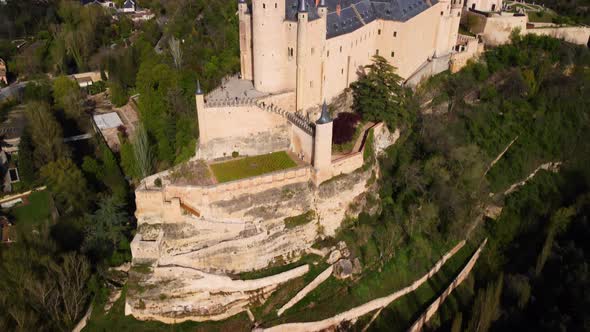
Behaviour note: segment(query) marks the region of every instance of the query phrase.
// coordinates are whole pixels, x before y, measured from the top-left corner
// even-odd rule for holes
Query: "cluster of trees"
[[[24,109],[27,123],[19,146],[18,165],[24,190],[42,184],[47,186],[56,209],[57,221],[35,225],[35,231],[17,224],[18,235],[16,243],[0,251],[0,270],[3,276],[0,286],[0,308],[6,315],[0,315],[0,329],[5,330],[29,330],[35,328],[46,330],[70,330],[84,313],[94,293],[98,292],[101,272],[104,266],[120,264],[130,259],[129,240],[131,225],[129,215],[129,189],[116,157],[107,146],[96,138],[87,142],[68,144],[64,143],[64,134],[66,130],[74,134],[86,131],[89,118],[82,106],[83,95],[76,83],[63,76],[50,82],[44,81],[27,85],[24,92]]]
[[[2,12],[9,14],[16,11],[6,22],[6,34],[0,33],[0,48],[8,51],[3,55],[9,62],[9,70],[23,78],[33,78],[48,72],[59,74],[86,71],[91,68],[98,69],[103,65],[101,56],[105,51],[98,52],[101,48],[106,49],[112,42],[124,40],[131,35],[133,25],[129,18],[122,16],[114,20],[110,11],[100,6],[82,6],[79,1],[64,1],[8,1],[7,5],[2,7]],[[16,54],[15,46],[9,41],[15,37],[28,38],[29,43],[21,54]],[[42,7],[44,11],[41,16],[36,7]]]

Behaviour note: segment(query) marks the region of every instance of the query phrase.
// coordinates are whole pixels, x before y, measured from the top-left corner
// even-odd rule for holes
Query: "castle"
[[[397,73],[410,84],[415,84],[423,78],[448,69],[451,57],[459,40],[458,31],[463,3],[459,0],[253,0],[250,6],[245,0],[238,0],[241,67],[240,80],[234,78],[206,96],[199,88],[196,94],[196,101],[200,133],[197,157],[208,160],[229,156],[235,153],[250,155],[263,154],[279,150],[288,150],[304,161],[313,165],[313,181],[316,185],[336,175],[349,172],[361,166],[363,161],[339,169],[332,161],[332,122],[325,103],[337,97],[357,79],[365,66],[371,63],[374,55],[381,55],[397,68]],[[316,121],[319,107],[322,103],[320,119]]]
[[[368,162],[397,140],[400,131],[391,132],[383,123],[365,123],[351,151],[332,152],[333,114],[351,108],[341,100],[347,87],[357,79],[364,66],[370,64],[374,55],[381,55],[391,63],[408,85],[415,85],[425,78],[445,70],[456,71],[481,52],[483,43],[499,44],[507,41],[515,27],[524,33],[549,34],[577,43],[587,43],[589,29],[577,27],[556,27],[530,28],[526,16],[496,11],[503,6],[500,0],[425,0],[253,0],[250,6],[243,0],[238,0],[241,70],[240,77],[224,79],[222,85],[206,94],[198,83],[195,95],[199,134],[196,156],[188,162],[145,178],[135,191],[137,232],[131,244],[133,267],[141,267],[131,274],[124,311],[140,319],[154,319],[168,323],[225,319],[267,299],[282,283],[304,275],[309,267],[304,265],[285,272],[253,280],[236,280],[227,276],[293,262],[307,253],[326,257],[330,248],[313,249],[318,239],[335,235],[343,220],[357,217],[362,210],[376,214],[379,164]],[[219,183],[210,171],[215,165],[232,162],[243,156],[257,156],[282,150],[297,162],[297,166]],[[458,34],[459,20],[470,17],[479,38]],[[289,224],[289,219],[298,219],[297,225]]]
[[[317,105],[336,96],[356,80],[362,67],[371,63],[373,55],[381,55],[397,68],[398,74],[405,79],[409,79],[435,59],[446,59],[439,72],[448,68],[449,56],[457,42],[459,22],[463,5],[461,0],[253,0],[250,7],[245,0],[239,0],[239,9],[241,75],[243,79],[252,80],[256,90],[272,94],[288,91],[296,91],[296,110],[304,110]]]

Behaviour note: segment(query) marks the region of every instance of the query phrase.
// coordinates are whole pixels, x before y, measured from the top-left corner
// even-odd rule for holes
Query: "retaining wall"
[[[482,250],[487,242],[486,238],[471,258],[467,264],[449,286],[427,309],[417,320],[410,328],[407,332],[415,332],[422,331],[424,326],[433,315],[437,312],[439,308],[452,292],[456,288],[466,279],[479,258]]]
[[[222,218],[227,217],[225,212],[221,209],[215,208],[212,203],[220,201],[233,199],[245,193],[251,194],[296,183],[309,182],[311,178],[312,170],[310,166],[301,167],[274,172],[254,177],[208,186],[166,185],[160,190],[137,189],[136,194],[136,217],[143,217],[144,222],[149,222],[150,216],[156,217],[169,223],[177,222],[183,220],[188,212],[181,208],[181,202],[189,206],[194,210],[198,211],[201,216],[210,216],[216,218]]]

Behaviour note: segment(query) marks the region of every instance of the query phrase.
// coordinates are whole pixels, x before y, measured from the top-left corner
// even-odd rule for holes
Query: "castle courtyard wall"
[[[303,156],[302,160],[306,162],[311,164],[313,160],[314,154],[314,137],[308,133],[304,131],[297,126],[291,126],[291,143],[290,150],[297,156]]]
[[[256,106],[229,106],[209,107],[199,110],[201,122],[198,126],[208,133],[206,141],[199,141],[198,157],[206,160],[231,156],[234,151],[242,155],[258,155],[288,149],[290,144],[289,126],[286,119],[280,115],[263,110]]]

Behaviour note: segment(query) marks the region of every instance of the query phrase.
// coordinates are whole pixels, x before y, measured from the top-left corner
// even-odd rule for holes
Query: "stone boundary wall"
[[[345,321],[351,321],[367,314],[373,311],[387,306],[394,301],[407,294],[414,291],[438,272],[446,262],[458,252],[465,245],[466,241],[462,240],[442,257],[426,274],[419,279],[415,281],[410,285],[388,296],[376,299],[332,317],[320,321],[296,323],[288,323],[279,325],[264,329],[264,328],[255,329],[256,332],[279,332],[283,331],[296,332],[304,332],[325,330],[338,325]]]
[[[451,55],[450,70],[451,73],[455,73],[459,71],[467,65],[468,61],[479,56],[483,51],[483,44],[480,45],[478,39],[475,37],[467,36],[463,35],[459,35],[458,40],[462,45],[462,49]]]
[[[528,23],[528,16],[515,16],[510,13],[496,14],[484,14],[465,9],[461,19],[462,24],[471,23],[472,32],[481,35],[485,43],[494,46],[496,46],[510,42],[510,35],[515,29],[519,29],[521,34],[526,34],[545,35],[564,40],[568,42],[580,45],[587,45],[590,38],[590,27],[582,26],[547,26],[537,23]]]
[[[257,176],[223,183],[207,186],[173,185],[166,185],[160,190],[138,189],[136,193],[136,216],[158,216],[170,223],[183,219],[185,213],[180,206],[182,202],[198,212],[203,216],[209,216],[215,213],[215,218],[224,218],[221,211],[215,211],[211,204],[216,201],[229,200],[246,193],[251,194],[295,183],[307,182],[311,181],[312,169],[310,165],[278,171]]]
[[[449,286],[427,309],[416,321],[410,328],[408,331],[411,332],[415,332],[422,331],[424,326],[433,315],[437,312],[439,308],[452,292],[456,288],[466,279],[479,258],[481,253],[487,242],[487,237],[482,243],[477,250],[470,259],[466,266],[462,270]]]
[[[290,300],[277,311],[277,316],[281,316],[283,312],[290,308],[297,303],[318,286],[326,280],[332,275],[333,269],[333,265],[331,265],[319,275],[310,283],[302,289]]]
[[[352,153],[332,161],[332,176],[337,176],[343,174],[348,174],[353,172],[358,169],[364,165],[364,152],[366,145],[366,140],[371,131],[373,132],[374,144],[377,137],[384,134],[384,130],[385,126],[383,122],[380,122],[375,124],[366,130],[362,139],[360,146],[356,150],[356,152],[353,151]],[[375,154],[377,152],[374,146]]]
[[[447,54],[440,57],[434,58],[430,58],[418,68],[415,72],[411,74],[405,82],[406,85],[410,87],[415,87],[419,85],[424,80],[437,74],[449,69],[449,66],[451,54]]]
[[[541,36],[543,35],[565,40],[566,41],[574,44],[581,45],[587,45],[590,41],[590,27],[574,26],[570,26],[566,27],[548,27],[530,28],[525,31],[528,34],[533,34]]]
[[[363,166],[364,160],[363,151],[353,153],[332,161],[332,176],[337,176],[343,174],[348,174]]]

